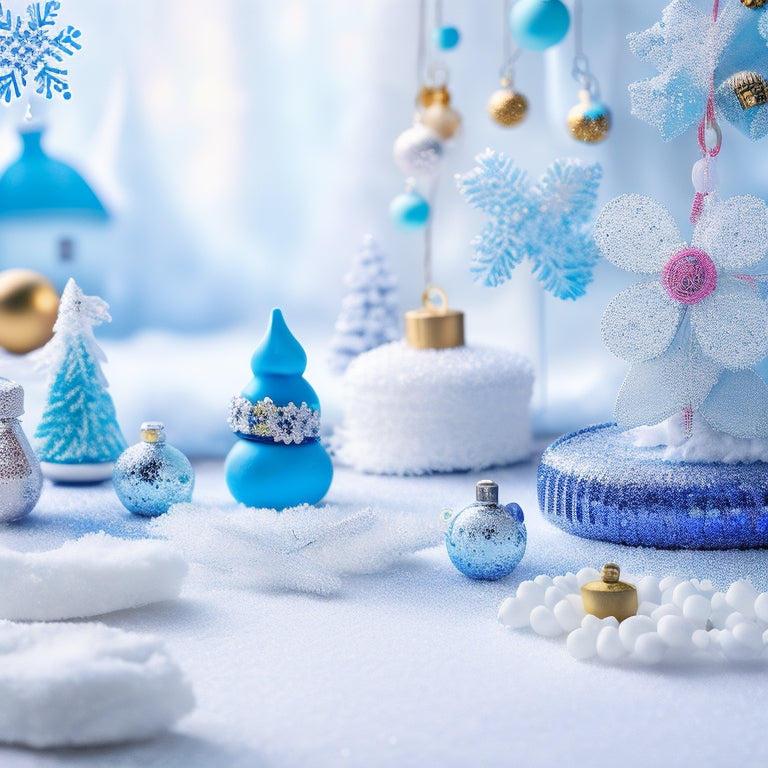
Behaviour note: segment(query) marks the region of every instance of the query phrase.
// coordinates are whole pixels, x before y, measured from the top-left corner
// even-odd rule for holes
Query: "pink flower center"
[[[717,270],[711,258],[704,252],[695,248],[685,248],[672,256],[662,271],[662,282],[668,294],[673,300],[686,304],[694,304],[700,302],[717,287]]]

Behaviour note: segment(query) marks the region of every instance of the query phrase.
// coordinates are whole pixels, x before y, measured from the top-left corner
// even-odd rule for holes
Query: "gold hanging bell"
[[[768,84],[764,78],[756,72],[748,71],[741,71],[729,77],[726,82],[736,95],[743,110],[764,104],[768,102]]]
[[[638,609],[638,601],[637,590],[635,586],[619,580],[620,568],[616,563],[606,563],[602,569],[600,581],[592,581],[582,586],[580,591],[585,612],[601,619],[613,616],[620,622],[627,618],[636,614]]]
[[[440,349],[464,346],[464,312],[449,309],[446,292],[436,286],[428,286],[421,295],[423,307],[405,312],[405,337],[409,345],[417,349]],[[434,296],[438,296],[439,304],[433,301]]]

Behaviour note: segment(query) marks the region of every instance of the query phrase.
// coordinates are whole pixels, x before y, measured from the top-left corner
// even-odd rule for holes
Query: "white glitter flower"
[[[616,420],[623,428],[658,423],[679,411],[699,410],[715,428],[742,437],[768,437],[768,387],[751,368],[768,353],[768,306],[761,300],[754,277],[743,273],[768,255],[768,207],[761,199],[747,195],[721,201],[708,197],[689,246],[684,242],[670,213],[656,201],[641,195],[623,195],[606,204],[595,225],[595,240],[606,259],[624,269],[648,275],[657,275],[659,279],[636,284],[616,295],[603,314],[602,329],[604,342],[613,353],[633,364],[619,394],[616,406]]]

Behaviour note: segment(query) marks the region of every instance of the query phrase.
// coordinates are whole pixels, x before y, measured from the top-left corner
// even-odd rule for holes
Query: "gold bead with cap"
[[[603,566],[601,574],[601,580],[589,582],[581,587],[581,596],[585,612],[601,619],[613,616],[620,622],[631,616],[636,615],[638,608],[638,601],[637,590],[635,586],[619,580],[620,574],[620,568],[616,563],[610,562]]]

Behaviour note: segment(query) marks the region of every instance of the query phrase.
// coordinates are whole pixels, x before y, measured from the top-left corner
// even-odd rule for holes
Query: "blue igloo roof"
[[[0,220],[54,215],[80,217],[106,221],[109,215],[102,203],[82,176],[72,167],[47,155],[41,145],[42,129],[20,132],[23,145],[21,156],[6,169],[0,178]]]

